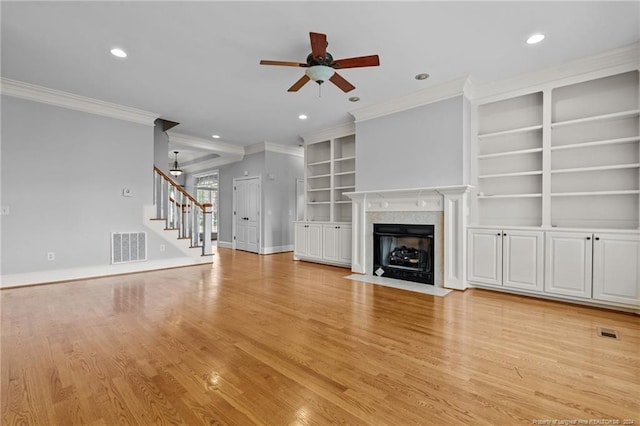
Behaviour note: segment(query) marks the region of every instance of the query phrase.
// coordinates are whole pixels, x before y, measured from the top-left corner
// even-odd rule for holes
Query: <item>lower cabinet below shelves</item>
[[[634,309],[640,312],[640,235],[636,234],[566,231],[536,231],[470,228],[468,232],[468,279],[470,283],[537,294],[566,299]]]
[[[298,259],[330,264],[340,266],[351,267],[352,249],[352,225],[347,223],[323,222],[296,222],[294,226],[295,237],[294,252],[294,257]]]

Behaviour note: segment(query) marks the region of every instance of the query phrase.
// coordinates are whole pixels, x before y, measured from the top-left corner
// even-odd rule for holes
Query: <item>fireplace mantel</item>
[[[465,275],[466,268],[465,249],[466,242],[465,235],[468,213],[467,194],[472,187],[465,185],[394,190],[358,191],[343,194],[352,199],[353,205],[352,213],[353,237],[352,268],[353,272],[370,274],[372,272],[367,270],[371,254],[366,251],[367,225],[367,212],[417,212],[442,211],[444,215],[444,247],[443,251],[444,267],[444,287],[454,289],[462,290],[466,288]]]

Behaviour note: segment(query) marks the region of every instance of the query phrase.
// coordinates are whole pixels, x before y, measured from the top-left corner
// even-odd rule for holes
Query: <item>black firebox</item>
[[[402,224],[374,224],[374,232],[373,236],[374,246],[374,260],[373,273],[378,276],[393,278],[434,285],[434,225]]]

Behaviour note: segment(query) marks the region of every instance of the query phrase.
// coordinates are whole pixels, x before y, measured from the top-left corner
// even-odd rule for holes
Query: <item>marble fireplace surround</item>
[[[465,235],[468,213],[467,198],[471,185],[435,187],[398,190],[360,191],[345,193],[353,201],[352,220],[352,272],[373,275],[373,223],[435,224],[435,263],[434,286],[460,290],[466,289],[465,277],[466,273],[466,240]]]

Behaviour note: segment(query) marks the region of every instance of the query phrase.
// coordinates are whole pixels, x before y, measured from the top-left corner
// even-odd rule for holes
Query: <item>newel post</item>
[[[211,255],[212,253],[211,230],[212,232],[212,204],[204,203],[203,206],[203,232],[202,251],[202,255]]]

